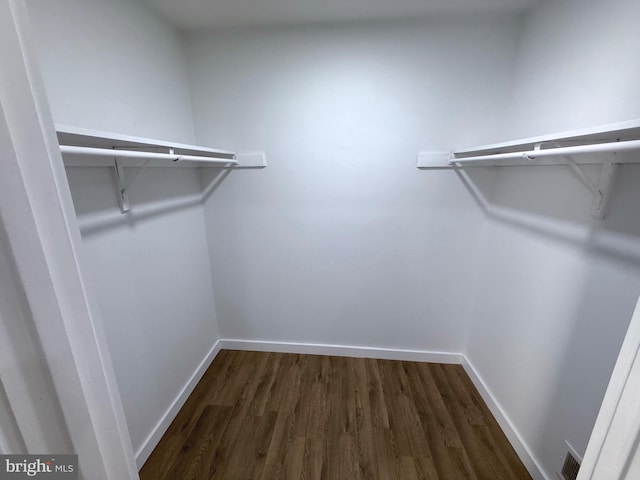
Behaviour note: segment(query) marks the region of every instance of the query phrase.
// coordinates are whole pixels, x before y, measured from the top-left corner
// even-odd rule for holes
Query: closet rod
[[[569,155],[610,152],[619,152],[636,150],[640,150],[640,140],[627,141],[585,145],[533,150],[525,151],[483,155],[459,158],[451,158],[450,163],[468,163],[495,160],[507,160],[524,159],[532,161],[540,157],[563,156]]]
[[[235,158],[235,154],[219,154],[233,156],[233,158],[218,158],[166,153],[159,153],[139,151],[123,150],[118,150],[102,148],[86,147],[62,145],[60,147],[62,154],[99,156],[123,158],[137,158],[154,159],[178,161],[194,161],[227,165],[230,164],[237,165],[238,161]]]

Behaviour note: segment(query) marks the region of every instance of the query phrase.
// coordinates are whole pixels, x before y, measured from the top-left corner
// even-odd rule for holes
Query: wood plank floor
[[[278,479],[331,480],[415,480],[420,479],[527,480],[531,478],[461,366],[338,357],[231,351],[220,352],[140,472],[141,480],[274,480]]]

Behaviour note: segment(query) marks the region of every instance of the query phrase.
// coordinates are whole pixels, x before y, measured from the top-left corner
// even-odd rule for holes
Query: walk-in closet
[[[285,1],[281,0],[1,0],[0,145],[5,161],[0,181],[0,317],[4,324],[0,398],[0,454],[78,454],[80,477],[87,480],[274,479],[610,480],[634,478],[635,435],[617,428],[640,428],[638,408],[625,411],[639,338],[640,313],[634,314],[640,291],[640,4],[635,0]]]

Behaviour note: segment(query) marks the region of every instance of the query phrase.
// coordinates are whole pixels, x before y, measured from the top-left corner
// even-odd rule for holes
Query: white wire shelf
[[[539,166],[562,165],[569,167],[593,196],[591,213],[595,218],[603,219],[615,176],[616,166],[620,164],[640,164],[640,119],[626,122],[523,139],[456,150],[449,152],[426,152],[418,154],[417,167],[421,169],[430,169],[482,167]],[[593,182],[581,167],[584,165],[601,165],[601,170],[597,182]]]
[[[468,148],[453,150],[449,160],[449,164],[469,165],[473,163],[485,166],[559,165],[568,163],[562,157],[568,155],[582,155],[574,161],[581,165],[611,163],[612,159],[603,154],[614,154],[640,150],[640,120],[631,121],[572,131]],[[640,163],[640,157],[627,156],[614,159],[613,163]]]
[[[62,125],[56,125],[58,139],[64,158],[66,166],[102,167],[107,166],[113,166],[113,158],[123,159],[122,166],[129,167],[142,167],[146,160],[153,160],[146,165],[162,167],[173,166],[199,167],[204,166],[238,165],[235,152],[227,150],[178,143],[92,130]]]
[[[66,167],[109,167],[114,168],[118,185],[117,192],[121,213],[130,211],[128,196],[129,191],[149,167],[166,167],[183,166],[187,167],[248,168],[266,168],[266,158],[263,152],[238,154],[232,151],[163,141],[61,125],[56,125],[57,135],[64,161]],[[125,168],[136,168],[135,174],[128,180],[125,175]]]

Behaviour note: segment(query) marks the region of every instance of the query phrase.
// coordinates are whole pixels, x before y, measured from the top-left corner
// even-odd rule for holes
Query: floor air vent
[[[580,464],[576,457],[570,452],[568,452],[565,459],[561,473],[563,480],[576,480],[580,468]]]

